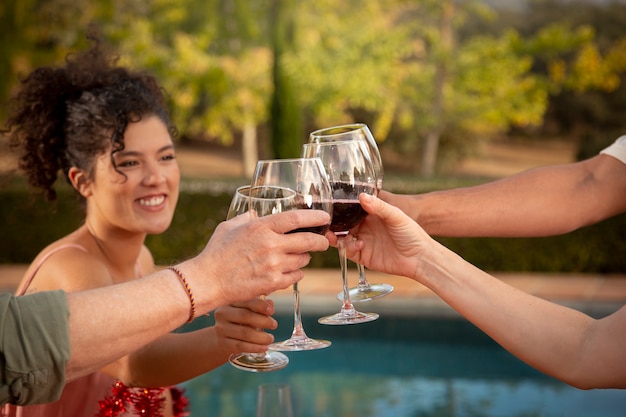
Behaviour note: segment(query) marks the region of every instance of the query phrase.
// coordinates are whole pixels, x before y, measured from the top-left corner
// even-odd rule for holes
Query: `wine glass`
[[[328,128],[312,132],[309,136],[309,143],[351,140],[361,140],[366,143],[374,169],[377,181],[376,185],[377,193],[382,189],[382,185],[384,173],[383,168],[382,159],[377,145],[372,134],[367,125],[360,123],[356,123]],[[351,301],[356,302],[367,301],[390,294],[394,288],[391,284],[381,283],[372,284],[367,280],[364,265],[357,263],[359,278],[357,286],[349,289]],[[338,300],[343,300],[343,293],[341,291],[337,296]]]
[[[317,142],[305,144],[303,148],[303,157],[320,157],[327,173],[333,194],[333,214],[330,229],[338,238],[337,243],[339,253],[343,291],[342,306],[340,312],[317,320],[322,324],[337,325],[362,323],[378,319],[378,313],[363,313],[356,310],[351,301],[347,278],[347,263],[345,239],[351,229],[359,224],[367,214],[361,206],[358,198],[361,193],[374,195],[376,191],[376,179],[373,166],[366,146],[363,141],[338,141],[334,142]]]
[[[294,417],[290,386],[287,384],[263,384],[258,387],[258,395],[257,402],[256,417]]]
[[[234,366],[239,369],[252,372],[266,372],[279,370],[287,366],[289,362],[288,356],[276,351],[269,350],[263,353],[241,353],[231,354],[228,361]],[[227,220],[250,210],[249,201],[250,186],[240,186],[235,192],[230,204],[227,216]]]
[[[319,158],[296,158],[258,161],[251,185],[253,190],[263,189],[267,187],[285,187],[295,191],[295,209],[316,209],[323,210],[332,215],[332,192],[322,163]],[[271,344],[268,348],[278,351],[295,351],[321,349],[330,346],[331,342],[327,340],[319,340],[308,337],[304,330],[301,317],[300,298],[298,283],[293,283],[294,309],[294,326],[292,334],[289,339]],[[305,231],[323,234],[328,230],[328,225],[314,228],[300,229],[293,232],[300,232]]]

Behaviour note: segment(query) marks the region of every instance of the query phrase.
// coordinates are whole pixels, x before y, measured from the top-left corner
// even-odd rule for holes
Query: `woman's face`
[[[128,125],[124,137],[125,149],[114,154],[117,171],[111,162],[109,152],[97,158],[87,197],[87,211],[90,223],[96,220],[108,227],[122,231],[157,234],[166,230],[170,225],[178,199],[180,176],[179,166],[175,158],[174,146],[166,125],[156,115]]]

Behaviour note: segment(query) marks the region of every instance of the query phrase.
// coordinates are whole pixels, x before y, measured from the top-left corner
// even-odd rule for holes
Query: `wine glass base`
[[[306,337],[292,337],[284,341],[271,344],[269,348],[275,351],[301,351],[321,349],[329,347],[332,343],[328,340],[314,339],[304,336]]]
[[[371,284],[367,287],[354,287],[349,289],[350,299],[353,302],[364,302],[383,297],[393,292],[394,288],[391,284]],[[338,301],[343,301],[343,292],[339,292],[337,296]]]
[[[246,353],[231,354],[229,358],[229,362],[238,369],[250,372],[269,372],[282,369],[288,365],[289,361],[287,356],[279,352],[271,351],[267,351],[264,356],[257,358],[254,354]]]
[[[376,320],[380,316],[376,313],[364,313],[356,311],[349,314],[342,312],[320,318],[318,321],[320,324],[331,325],[344,325],[364,323]]]

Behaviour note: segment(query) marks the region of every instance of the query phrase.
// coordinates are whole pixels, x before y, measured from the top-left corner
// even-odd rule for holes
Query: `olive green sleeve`
[[[70,348],[68,322],[69,314],[66,296],[63,291],[51,291],[16,297],[9,294],[0,294],[0,404],[8,402],[18,405],[37,404],[55,401],[60,395],[65,383],[65,367],[70,357]]]

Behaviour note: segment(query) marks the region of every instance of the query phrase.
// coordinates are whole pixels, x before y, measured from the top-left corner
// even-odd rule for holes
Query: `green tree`
[[[531,73],[532,57],[520,54],[514,49],[518,36],[513,30],[497,36],[482,34],[463,38],[458,35],[469,16],[479,16],[483,19],[495,18],[494,12],[481,2],[460,2],[437,2],[428,9],[430,18],[420,22],[413,35],[417,39],[422,39],[424,46],[423,53],[415,58],[420,72],[414,72],[404,88],[403,109],[415,114],[409,129],[418,134],[419,142],[406,149],[406,143],[400,145],[407,151],[421,151],[420,173],[427,176],[434,175],[438,166],[445,166],[478,148],[480,144],[490,140],[513,125],[539,125],[546,107],[547,95],[545,88]]]
[[[66,0],[51,0],[44,2],[39,2],[32,0],[4,0],[0,6],[0,54],[3,58],[0,62],[0,98],[4,99],[8,97],[12,86],[16,84],[21,76],[25,75],[37,67],[43,65],[56,65],[61,63],[65,55],[80,45],[84,45],[84,32],[80,29],[85,27],[97,11],[97,6],[85,0],[70,1]],[[0,119],[7,115],[5,106],[0,106]]]
[[[545,82],[549,89],[549,103],[540,132],[546,136],[556,136],[574,141],[580,145],[579,157],[583,158],[593,155],[624,131],[626,124],[623,117],[626,106],[625,66],[626,44],[623,27],[626,20],[626,9],[620,1],[603,2],[547,0],[532,0],[527,8],[514,11],[498,10],[499,19],[486,26],[480,27],[472,22],[473,33],[484,32],[500,32],[514,28],[521,34],[520,41],[526,52],[534,57],[532,72]]]
[[[10,83],[36,66],[60,62],[65,53],[84,45],[89,22],[99,23],[108,39],[117,46],[125,64],[153,72],[165,86],[182,140],[196,138],[230,144],[242,137],[244,161],[249,176],[258,156],[259,132],[269,126],[274,156],[294,156],[299,150],[304,122],[311,128],[357,121],[368,123],[380,145],[401,151],[415,169],[427,175],[477,148],[482,143],[513,128],[535,127],[545,122],[546,108],[552,118],[561,107],[561,120],[572,119],[583,111],[589,114],[586,122],[622,129],[626,90],[622,83],[626,66],[626,40],[622,30],[626,17],[624,8],[576,3],[576,8],[553,1],[534,1],[529,13],[506,12],[489,7],[485,1],[385,0],[366,2],[358,0],[319,0],[314,2],[225,0],[112,0],[87,1],[51,0],[42,2],[7,0],[0,9],[0,48],[6,58],[0,64],[0,93],[6,96]]]
[[[275,157],[282,158],[299,156],[302,143],[302,119],[298,94],[294,87],[290,74],[285,70],[283,60],[284,55],[293,50],[293,40],[295,33],[294,22],[292,17],[296,6],[293,0],[273,0],[270,16],[272,31],[272,42],[273,62],[272,69],[273,89],[271,101],[271,111],[270,126],[272,150]]]
[[[529,72],[532,62],[529,56],[519,56],[513,48],[516,37],[513,32],[500,37],[478,36],[461,42],[456,39],[456,32],[468,13],[489,13],[486,9],[475,2],[466,2],[460,6],[453,2],[388,0],[379,2],[362,3],[322,1],[309,6],[301,15],[302,43],[292,58],[291,69],[301,83],[302,96],[319,123],[335,124],[350,120],[357,114],[365,114],[373,120],[373,129],[377,140],[384,141],[393,129],[397,146],[413,160],[422,160],[418,165],[424,175],[433,175],[437,161],[442,161],[441,151],[449,156],[470,148],[507,128],[510,123],[539,124],[545,107],[546,93]],[[322,15],[323,19],[311,18]]]
[[[154,0],[143,12],[120,15],[107,27],[112,38],[117,39],[125,61],[131,65],[156,73],[169,93],[175,121],[182,137],[211,140],[217,140],[224,144],[232,144],[239,131],[243,134],[244,165],[247,175],[251,175],[257,158],[257,127],[267,119],[268,96],[271,88],[270,75],[270,52],[265,43],[260,45],[255,33],[263,29],[254,27],[258,10],[249,8],[248,2],[242,1],[233,2],[219,1],[206,2],[195,0],[173,2]],[[132,26],[132,36],[127,30]]]
[[[406,69],[401,61],[412,52],[411,45],[404,42],[403,28],[394,27],[396,12],[389,1],[372,2],[319,0],[315,2],[301,2],[297,17],[298,38],[296,47],[284,57],[285,71],[289,72],[307,114],[318,127],[352,122],[360,114],[373,119],[371,126],[378,141],[384,141],[392,126],[398,95],[398,88],[405,76]]]

